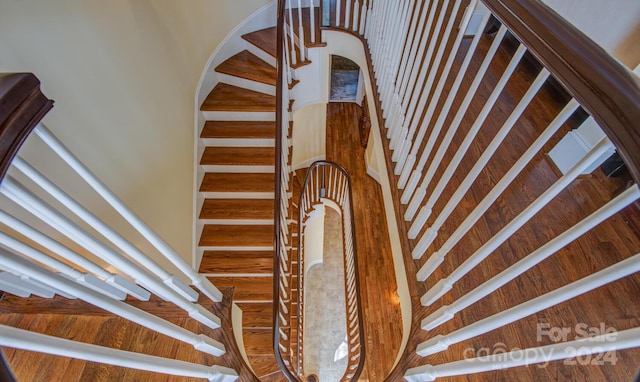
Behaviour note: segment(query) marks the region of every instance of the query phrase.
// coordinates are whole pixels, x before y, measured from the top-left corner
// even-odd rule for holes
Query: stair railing
[[[126,303],[127,295],[145,302],[153,294],[180,307],[192,318],[209,328],[218,329],[222,323],[218,317],[198,303],[199,294],[182,281],[183,276],[191,280],[193,285],[214,301],[220,301],[223,295],[205,279],[201,277],[174,251],[103,184],[80,161],[41,121],[53,103],[40,92],[40,83],[33,74],[0,74],[0,137],[1,173],[0,194],[3,198],[0,210],[0,246],[0,290],[25,298],[34,295],[46,298],[60,297],[82,300],[135,323],[193,346],[196,350],[220,357],[226,352],[224,344],[202,334],[197,334]],[[224,367],[199,365],[70,341],[0,326],[3,333],[0,345],[50,354],[62,354],[61,347],[66,347],[68,356],[145,370],[164,361],[163,373],[228,381],[237,379],[236,371]],[[83,181],[120,214],[143,237],[182,272],[179,276],[171,274],[92,211],[72,196]],[[63,185],[58,174],[40,165],[44,157],[46,162],[62,161],[72,170],[73,182],[66,178]],[[19,150],[25,142],[29,144],[43,144],[48,149],[40,149],[36,156]]]
[[[317,161],[310,166],[306,175],[299,200],[298,235],[298,300],[297,307],[298,313],[297,344],[298,353],[296,359],[297,375],[304,376],[304,342],[303,344],[305,294],[304,283],[305,277],[304,248],[305,222],[314,210],[315,206],[330,201],[336,204],[341,210],[343,233],[343,248],[346,313],[346,323],[348,356],[346,369],[341,381],[356,381],[363,370],[365,354],[364,331],[357,260],[357,253],[355,239],[355,227],[353,217],[352,200],[350,178],[346,170],[334,163],[325,161]]]
[[[286,24],[287,8],[287,0],[279,0],[277,14],[277,73],[276,106],[275,176],[274,223],[274,284],[273,296],[274,300],[273,309],[273,350],[278,366],[289,382],[301,381],[296,375],[293,365],[293,354],[298,351],[290,346],[295,343],[286,332],[286,328],[290,326],[291,312],[293,308],[291,296],[291,274],[292,262],[289,225],[290,213],[289,205],[290,201],[290,181],[291,177],[290,156],[290,149],[291,145],[289,137],[290,124],[289,85],[293,80],[293,72],[290,66],[295,64],[295,52],[293,48],[293,32],[288,36],[287,31],[294,23]]]
[[[421,322],[417,330],[431,331],[549,257],[640,198],[640,80],[597,45],[538,0],[471,0],[466,10],[461,0],[413,2],[412,1],[374,1],[367,15],[366,40],[369,46],[370,70],[378,107],[378,120],[387,124],[382,130],[389,159],[396,165],[389,170],[389,177],[402,194],[396,206],[402,217],[399,221],[406,234],[406,242],[411,251],[405,264],[415,268],[413,260],[427,259],[416,273],[408,275],[414,292],[423,291],[417,305],[441,307],[425,317],[414,317],[414,322]],[[528,255],[446,306],[441,300],[463,277],[478,267],[519,229],[529,222],[579,175],[589,169],[597,159],[611,153],[616,148],[636,183],[564,232],[538,247]],[[509,187],[518,187],[518,177],[566,122],[581,106],[607,133],[590,151],[544,192],[471,255],[447,277],[439,277],[436,271],[463,238]],[[455,222],[455,229],[438,248],[436,239],[445,223],[455,217],[453,213],[481,174],[485,173],[494,154],[509,133],[521,126],[518,122],[542,87],[553,78],[570,94],[564,107],[467,217]],[[421,357],[445,351],[450,345],[485,333],[640,271],[640,254],[624,259],[577,281],[452,332],[430,337],[427,341],[416,343],[417,333],[413,331],[404,358],[411,359],[415,348]],[[418,365],[394,375],[413,381],[433,380],[438,377],[482,372],[571,357],[571,350],[582,346],[585,355],[640,346],[640,327],[621,331],[615,340],[598,337],[589,342],[581,340],[438,365]],[[527,52],[543,67],[487,147],[477,148],[482,153],[453,193],[445,191],[464,158],[477,143],[476,138]],[[511,36],[515,36],[517,49],[488,96],[478,91],[497,51]],[[492,15],[499,21],[493,40],[478,69],[469,72],[471,60],[480,56],[477,48]],[[461,129],[465,115],[472,113],[469,107],[474,98],[485,104],[482,110],[474,113],[472,126]],[[468,31],[475,8],[480,2],[490,9],[477,20],[477,27]],[[462,143],[452,144],[455,135],[464,137]],[[473,79],[470,85],[462,85],[465,76]],[[472,35],[471,41],[463,39],[467,34]],[[628,248],[634,254],[639,248]]]

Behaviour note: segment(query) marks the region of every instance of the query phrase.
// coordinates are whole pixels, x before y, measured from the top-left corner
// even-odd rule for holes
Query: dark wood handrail
[[[306,176],[302,186],[302,192],[299,197],[298,204],[300,211],[300,215],[298,223],[298,237],[302,239],[302,216],[306,213],[303,210],[303,199],[305,195],[305,191],[309,187],[313,170],[319,167],[332,167],[343,175],[346,180],[349,202],[349,211],[351,219],[349,228],[353,236],[352,240],[354,269],[354,278],[356,301],[356,306],[358,321],[358,328],[357,337],[359,337],[360,351],[359,349],[360,356],[356,370],[352,372],[354,376],[348,380],[357,381],[364,369],[366,349],[364,334],[363,309],[360,297],[361,291],[359,271],[357,258],[356,229],[354,221],[353,202],[353,198],[351,186],[351,178],[348,172],[342,167],[331,161],[320,160],[313,163],[307,170]],[[298,309],[300,308],[300,300],[303,294],[303,289],[301,283],[303,277],[304,267],[298,266]],[[302,249],[302,241],[298,241],[298,264],[304,264],[301,258],[304,252]],[[344,376],[351,373],[349,369],[351,354],[348,354],[347,369]],[[298,318],[302,316],[302,311],[298,310]],[[338,200],[334,200],[341,208],[343,207]],[[347,277],[347,270],[345,267],[345,280]],[[346,243],[343,251],[346,251]],[[331,199],[327,196],[324,197]]]
[[[53,101],[49,99],[41,92],[39,80],[32,73],[7,73],[0,75],[0,183],[6,174],[16,154],[31,132],[53,106]],[[0,381],[16,381],[9,366],[0,349]]]
[[[0,75],[0,182],[4,177],[14,157],[30,133],[53,106],[53,101],[44,96],[40,89],[40,82],[32,73],[7,73]]]
[[[284,58],[284,40],[285,4],[285,0],[278,0],[277,11],[277,55],[276,114],[275,167],[274,230],[274,271],[273,298],[274,300],[272,316],[273,322],[273,350],[276,361],[281,371],[288,381],[293,382],[299,381],[290,371],[282,358],[280,351],[280,338],[279,305],[277,302],[280,295],[280,263],[279,259],[282,243],[280,239],[282,207],[281,206],[281,200],[284,196],[281,191],[282,173],[282,154],[283,146],[282,141],[283,127],[283,92],[288,90],[283,87],[285,65]]]
[[[550,8],[538,0],[482,0],[491,11],[529,50],[594,118],[617,148],[636,182],[640,184],[640,82],[631,72],[580,31]]]

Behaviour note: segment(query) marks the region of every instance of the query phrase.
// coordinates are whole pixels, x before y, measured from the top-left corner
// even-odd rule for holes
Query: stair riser
[[[230,75],[223,73],[218,73],[218,77],[220,81],[227,84],[236,86],[267,94],[275,96],[276,94],[276,87],[274,86],[246,79]]]
[[[206,172],[215,173],[274,173],[275,171],[274,166],[267,166],[245,165],[200,165]]]
[[[273,199],[275,196],[273,192],[199,192],[203,198],[220,199]]]
[[[224,111],[202,111],[205,120],[233,121],[275,121],[275,112],[246,112]]]
[[[254,139],[250,138],[248,139],[234,138],[201,138],[200,140],[204,146],[211,147],[275,147],[275,139]]]
[[[245,42],[245,46],[244,48],[258,57],[272,66],[275,67],[277,66],[277,62],[276,58],[263,50],[252,44],[246,41]]]

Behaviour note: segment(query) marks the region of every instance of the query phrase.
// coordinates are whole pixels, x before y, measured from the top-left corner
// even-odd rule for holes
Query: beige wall
[[[56,101],[54,109],[44,121],[95,173],[189,261],[191,256],[194,98],[200,75],[210,55],[226,35],[245,18],[270,1],[263,0],[0,0],[0,72],[23,71],[34,72],[42,81],[45,94]]]
[[[640,1],[636,0],[542,0],[547,4],[572,23],[578,28],[631,69],[640,63],[640,5]]]

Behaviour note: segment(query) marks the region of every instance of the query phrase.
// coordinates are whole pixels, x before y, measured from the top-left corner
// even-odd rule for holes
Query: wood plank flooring
[[[365,368],[360,380],[382,381],[391,370],[402,339],[402,323],[400,310],[395,293],[397,287],[384,207],[381,186],[366,173],[365,150],[361,147],[358,128],[361,108],[354,103],[329,103],[327,109],[327,160],[332,161],[345,168],[351,177],[352,187],[355,233],[364,316],[366,343]]]
[[[595,328],[601,324],[621,330],[640,326],[640,274],[628,277],[499,329],[452,346],[446,351],[423,359],[415,353],[416,346],[430,337],[448,333],[600,270],[640,251],[640,241],[637,228],[638,204],[629,207],[524,274],[481,301],[460,312],[450,321],[430,332],[420,329],[420,320],[442,306],[451,303],[576,223],[624,189],[627,180],[606,178],[597,171],[592,175],[579,178],[479,266],[455,284],[453,290],[430,307],[423,307],[418,299],[439,280],[447,276],[558,178],[546,156],[541,153],[519,176],[514,186],[509,188],[450,253],[444,262],[426,282],[410,282],[410,290],[413,301],[414,319],[411,337],[400,364],[386,380],[399,381],[407,368],[428,364],[435,365],[464,359],[465,350],[474,354],[477,349],[501,343],[508,349],[535,347],[553,343],[547,338],[537,341],[536,332],[538,323],[572,329],[573,333],[568,339],[575,339],[575,324],[582,323]],[[410,280],[433,252],[439,248],[448,237],[532,142],[562,106],[563,101],[546,85],[496,152],[487,169],[476,181],[441,229],[438,237],[422,259],[416,260],[406,255],[405,264]],[[617,363],[591,366],[568,365],[561,361],[552,362],[544,368],[535,366],[514,368],[464,376],[438,379],[444,381],[615,381],[632,380],[640,368],[640,348],[617,351]],[[448,198],[462,181],[527,88],[533,76],[526,64],[521,64],[512,81],[500,98],[453,178],[443,192],[444,198],[436,204],[428,225],[438,216]],[[509,58],[511,49],[502,46],[479,90],[479,96],[473,101],[451,146],[458,147],[501,74]],[[395,194],[397,219],[402,237],[411,225],[403,219],[406,206],[399,203],[400,190],[392,190]],[[577,121],[573,117],[542,151],[547,152]],[[430,194],[453,154],[448,152],[426,193]],[[468,87],[481,62],[475,57],[461,88]],[[486,51],[491,41],[486,35],[481,42],[480,51]],[[410,254],[416,242],[404,242],[405,253]],[[454,102],[454,111],[461,102],[460,95]],[[398,179],[390,168],[388,172],[390,179]],[[386,150],[387,163],[391,163],[391,152]],[[384,144],[388,148],[389,141],[385,137]],[[444,126],[451,122],[451,115]]]
[[[66,309],[43,310],[51,307],[39,303],[64,305],[69,300],[59,297],[55,299],[20,299],[21,308],[15,306],[16,299],[7,294],[0,302],[0,324],[23,328],[36,332],[103,346],[200,364],[211,365],[216,364],[241,370],[240,376],[243,381],[257,381],[246,369],[242,370],[240,363],[240,356],[234,352],[233,348],[227,347],[227,353],[221,357],[214,357],[194,350],[192,346],[172,339],[81,302],[73,301]],[[173,376],[77,360],[56,356],[5,348],[4,352],[19,382],[43,381],[52,382],[83,381],[99,382],[116,381],[144,381],[173,382],[202,381],[198,379]],[[232,290],[223,288],[224,298],[222,303],[214,304],[202,297],[199,302],[221,318],[222,328],[213,330],[186,316],[185,312],[175,315],[175,306],[154,298],[149,302],[137,302],[141,307],[195,333],[201,333],[221,342],[231,344],[236,342],[231,331],[230,313]],[[31,300],[33,312],[25,315],[23,302]]]

